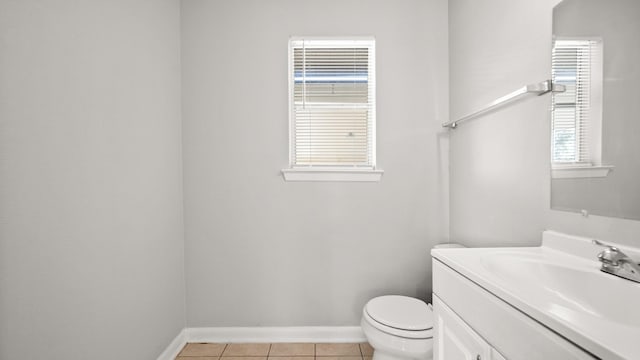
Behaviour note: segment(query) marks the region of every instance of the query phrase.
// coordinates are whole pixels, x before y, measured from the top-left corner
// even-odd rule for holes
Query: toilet
[[[397,295],[387,295],[371,299],[364,307],[361,323],[361,327],[369,343],[374,349],[373,360],[431,360],[433,356],[433,341],[434,327],[433,314],[431,305],[412,297]],[[455,244],[436,245],[436,248],[460,248],[465,246]]]
[[[388,295],[373,298],[364,306],[361,327],[369,343],[374,348],[373,360],[387,360],[418,359],[423,360],[432,359],[433,349],[433,319],[431,307],[423,301],[411,297],[396,295]]]

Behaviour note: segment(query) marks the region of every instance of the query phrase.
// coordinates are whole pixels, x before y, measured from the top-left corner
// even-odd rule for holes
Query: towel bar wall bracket
[[[550,79],[539,83],[527,85],[502,97],[499,98],[488,104],[479,110],[456,120],[452,120],[441,125],[454,130],[461,123],[478,117],[482,115],[498,109],[498,108],[522,98],[523,96],[532,94],[540,96],[552,92],[564,92],[566,89],[564,85],[554,84]]]

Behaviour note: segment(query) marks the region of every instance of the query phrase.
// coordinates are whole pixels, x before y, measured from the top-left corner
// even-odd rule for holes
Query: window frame
[[[376,137],[376,110],[375,95],[376,91],[375,78],[375,67],[376,45],[375,38],[371,36],[333,37],[299,36],[293,36],[288,39],[288,115],[288,137],[289,161],[288,168],[282,169],[283,178],[287,181],[350,181],[373,182],[380,181],[384,171],[376,167],[377,160],[376,155],[377,150]],[[367,151],[370,156],[370,164],[365,166],[361,165],[298,165],[294,164],[295,145],[295,117],[294,110],[295,104],[294,97],[294,43],[302,40],[315,41],[361,41],[372,42],[368,46],[371,59],[374,85],[372,92],[374,111],[368,124],[371,128]]]

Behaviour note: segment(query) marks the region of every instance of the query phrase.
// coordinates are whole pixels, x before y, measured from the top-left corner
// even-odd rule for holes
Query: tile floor
[[[208,343],[187,343],[175,360],[371,360],[374,351],[368,343],[280,343],[230,344]]]

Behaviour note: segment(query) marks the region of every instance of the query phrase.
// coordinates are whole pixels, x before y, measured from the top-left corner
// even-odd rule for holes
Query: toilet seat
[[[396,336],[413,339],[427,339],[433,337],[433,317],[431,308],[424,302],[414,298],[403,296],[391,295],[378,297],[369,301],[363,310],[363,317],[373,326],[381,331]]]

